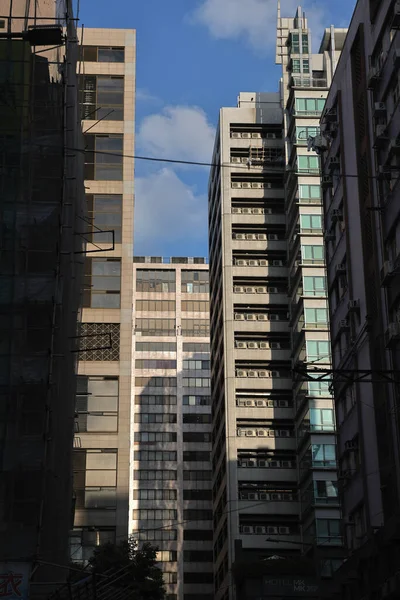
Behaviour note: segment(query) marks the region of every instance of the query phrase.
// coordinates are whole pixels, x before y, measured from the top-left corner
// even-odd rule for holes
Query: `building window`
[[[303,280],[304,296],[326,296],[326,278],[321,276],[303,276]]]
[[[198,337],[196,336],[204,337],[208,337],[210,332],[209,320],[191,319],[182,319],[182,335],[189,337]]]
[[[314,500],[316,503],[323,504],[327,504],[331,503],[337,504],[339,500],[338,499],[338,482],[329,480],[327,481],[318,480],[313,482]]]
[[[177,386],[176,377],[135,377],[135,383],[136,387],[150,387],[171,388],[176,388]]]
[[[209,443],[212,441],[211,437],[211,433],[203,432],[183,432],[183,442],[186,443]]]
[[[208,271],[196,271],[182,270],[181,275],[181,291],[185,293],[209,293],[209,275]]]
[[[91,46],[85,45],[83,48],[83,62],[100,62],[119,63],[123,63],[125,58],[125,51],[124,47]]]
[[[88,258],[88,256],[85,261],[84,299],[83,307],[96,308],[120,308],[121,272],[121,259]]]
[[[141,352],[176,352],[176,342],[136,342],[136,351]]]
[[[134,460],[142,462],[142,461],[146,462],[151,461],[177,461],[177,451],[166,451],[144,450],[134,451]]]
[[[183,499],[185,500],[200,501],[211,501],[212,499],[212,490],[202,490],[188,489],[184,489],[183,492]]]
[[[300,228],[302,233],[313,233],[316,231],[321,234],[322,226],[322,216],[317,214],[300,214]]]
[[[182,417],[184,425],[185,424],[207,424],[211,423],[211,415],[209,414],[202,414],[184,413]]]
[[[307,362],[328,362],[330,359],[330,342],[321,340],[307,340],[306,344]]]
[[[85,450],[74,450],[73,455],[73,483],[77,508],[115,508],[116,502],[117,450],[109,449],[89,449]]]
[[[318,135],[319,135],[320,129],[319,127],[315,127],[297,126],[296,129],[296,143],[298,144],[302,144],[307,145],[307,142],[309,137],[314,137]]]
[[[176,396],[172,395],[152,395],[142,394],[135,396],[135,404],[145,406],[145,405],[160,406],[165,405],[169,406],[170,405],[177,405],[177,400]]]
[[[133,520],[164,520],[162,519],[169,520],[177,520],[177,511],[174,509],[141,509],[133,511]]]
[[[177,582],[178,576],[177,572],[168,572],[164,571],[163,574],[163,579],[165,584],[176,584]]]
[[[306,326],[328,327],[328,310],[324,308],[305,308],[304,310],[305,322]]]
[[[336,467],[336,449],[334,444],[314,444],[311,446],[312,460],[312,467]]]
[[[176,369],[177,362],[176,360],[158,359],[135,359],[135,369],[159,370]]]
[[[175,281],[176,275],[174,270],[142,270],[138,269],[136,273],[136,291],[143,292],[155,292],[172,293],[176,291],[176,286]]]
[[[306,264],[323,264],[324,260],[324,245],[301,245],[302,257],[302,262]]]
[[[187,342],[183,342],[183,352],[200,353],[209,353],[210,351],[210,345],[211,344],[207,343]]]
[[[209,388],[210,386],[210,378],[197,378],[193,377],[187,378],[183,377],[182,382],[183,387],[192,387]]]
[[[160,442],[161,443],[172,443],[177,441],[177,434],[174,432],[149,432],[141,431],[134,434],[135,440],[143,444],[152,444]]]
[[[310,68],[309,59],[303,59],[302,63],[302,67],[303,73],[308,74],[310,73]]]
[[[183,554],[183,562],[213,562],[213,551],[191,550],[186,550]]]
[[[343,563],[343,558],[328,558],[320,561],[321,566],[320,569],[320,575],[323,577],[333,577],[335,572]]]
[[[133,498],[139,500],[177,500],[177,490],[173,489],[140,489],[138,490],[133,490]],[[157,557],[158,560],[164,560],[158,556]]]
[[[300,73],[301,71],[301,63],[300,59],[292,59],[292,72],[295,73]]]
[[[79,342],[79,359],[82,361],[119,361],[120,328],[120,324],[104,323],[81,323]]]
[[[177,423],[177,415],[174,413],[135,413],[135,422],[138,423],[152,424],[157,423]]]
[[[321,189],[319,185],[299,184],[299,198],[301,202],[318,203],[321,199]]]
[[[318,380],[316,381],[308,381],[307,386],[308,384],[308,394],[313,397],[326,396],[331,396],[330,387],[329,382],[325,381]]]
[[[192,530],[184,529],[183,538],[186,541],[213,541],[213,533],[212,529],[208,530],[202,529],[196,529]]]
[[[134,469],[134,479],[144,481],[172,481],[177,479],[177,470],[156,470],[138,469]]]
[[[200,301],[193,300],[189,301],[182,301],[182,312],[200,312],[209,313],[209,302],[207,301]]]
[[[85,528],[74,528],[70,536],[70,555],[72,562],[86,562],[91,558],[96,547],[108,543],[115,544],[116,538],[116,534],[115,527],[87,527]]]
[[[311,408],[309,412],[310,428],[312,432],[319,431],[334,431],[335,429],[334,413],[332,409]]]
[[[299,34],[295,33],[292,33],[291,36],[291,52],[295,54],[299,54],[300,50]]]
[[[151,312],[175,312],[175,300],[136,300],[136,311]]]
[[[100,180],[123,181],[123,135],[115,134],[84,134],[85,148],[85,180]]]
[[[140,331],[142,335],[153,336],[175,336],[175,319],[156,319],[136,318],[136,331]]]
[[[213,584],[213,573],[209,572],[200,571],[198,572],[184,572],[184,576],[183,579],[185,584]]]
[[[87,194],[88,217],[91,223],[90,232],[92,237],[88,238],[95,243],[103,243],[112,246],[113,240],[113,236],[112,232],[114,232],[114,243],[122,243],[122,195],[99,195]]]
[[[211,470],[184,470],[183,473],[183,480],[186,481],[211,481],[212,477],[212,474]]]
[[[177,530],[173,529],[156,529],[152,530],[148,529],[144,529],[138,532],[138,541],[146,541],[150,542],[157,541],[177,541]]]
[[[124,77],[119,76],[89,75],[85,75],[80,77],[81,118],[85,120],[123,120],[124,90]]]
[[[183,451],[183,461],[186,462],[206,462],[210,461],[211,457],[210,452],[206,451]]]
[[[212,520],[213,516],[213,514],[212,510],[190,509],[188,509],[183,511],[183,516],[184,520],[191,521],[195,521]]]
[[[210,368],[210,361],[198,360],[183,360],[183,369],[194,370],[209,370]]]
[[[183,405],[192,406],[209,406],[211,403],[211,397],[209,396],[183,395]]]
[[[306,173],[319,174],[319,157],[315,155],[308,156],[306,155],[298,155],[298,173]]]
[[[109,377],[83,376],[78,376],[77,381],[77,395],[76,399],[77,427],[78,432],[113,432],[117,431],[118,421],[118,405],[119,389],[118,378]]]
[[[302,34],[301,39],[302,37],[302,49],[304,54],[310,53],[309,52],[309,43],[308,34]]]
[[[302,113],[314,115],[320,115],[324,109],[326,100],[325,98],[296,98],[295,103],[295,109],[297,113]]]
[[[316,526],[317,544],[328,544],[337,545],[342,543],[341,531],[340,526],[340,519],[316,519]]]

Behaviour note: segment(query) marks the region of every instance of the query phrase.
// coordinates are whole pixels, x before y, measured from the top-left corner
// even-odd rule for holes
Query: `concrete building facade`
[[[317,572],[328,578],[341,563],[342,533],[338,492],[335,423],[334,405],[329,381],[324,379],[324,371],[330,369],[331,361],[325,256],[324,249],[322,204],[319,155],[308,145],[309,139],[319,135],[319,121],[343,45],[347,30],[331,27],[325,30],[318,53],[312,53],[312,40],[306,17],[299,6],[293,19],[282,18],[278,8],[276,62],[282,65],[281,89],[284,114],[284,134],[286,142],[285,201],[288,274],[288,284],[291,342],[291,358],[293,373],[293,396],[298,464],[298,479],[303,548],[304,553],[313,557]]]
[[[356,7],[321,120],[321,130],[327,150],[323,152],[323,173],[327,268],[334,376],[333,380],[338,428],[338,449],[344,530],[348,559],[336,575],[335,598],[387,598],[400,596],[400,584],[398,576],[399,488],[398,353],[399,345],[399,219],[400,193],[399,189],[400,123],[399,95],[400,37],[400,2],[359,0]]]
[[[85,29],[81,38],[81,61],[79,67],[81,117],[85,144],[85,182],[88,216],[83,226],[88,242],[88,250],[85,260],[85,285],[80,343],[74,460],[75,519],[71,537],[71,560],[85,563],[96,546],[107,541],[118,542],[128,537],[129,455],[132,336],[132,260],[133,252],[134,162],[135,31],[126,29]]]
[[[213,600],[212,488],[211,473],[211,414],[209,336],[209,279],[208,266],[204,258],[188,258],[134,257],[133,268],[134,294],[133,319],[135,323],[133,341],[131,431],[129,522],[129,533],[140,542],[148,542],[159,548],[158,559],[164,575],[167,600]]]
[[[299,552],[300,533],[297,494],[296,443],[294,432],[288,310],[284,195],[284,144],[280,94],[240,93],[237,108],[221,108],[212,163],[218,166],[212,168],[209,183],[210,294],[213,425],[213,478],[215,599],[248,598],[240,578],[247,575],[251,565],[279,552],[280,556]]]

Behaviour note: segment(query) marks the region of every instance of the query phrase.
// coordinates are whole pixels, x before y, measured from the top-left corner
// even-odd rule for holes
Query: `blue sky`
[[[276,0],[147,0],[140,2],[129,0],[81,0],[80,24],[90,27],[124,27],[137,29],[137,57],[136,154],[157,157],[210,161],[214,132],[221,106],[235,106],[239,91],[276,91],[280,74],[279,68],[274,63]],[[135,169],[136,221],[134,247],[134,255],[191,256],[207,256],[207,191],[208,169],[200,167],[182,167],[137,161]],[[307,13],[315,42],[319,42],[323,27],[333,24],[340,27],[348,26],[356,0],[307,0],[301,4]],[[293,16],[297,0],[282,0],[282,16]]]

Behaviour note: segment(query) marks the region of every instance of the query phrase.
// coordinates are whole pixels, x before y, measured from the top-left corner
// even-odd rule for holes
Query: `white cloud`
[[[207,199],[205,195],[197,195],[194,189],[184,184],[170,168],[165,168],[147,176],[135,178],[135,236],[134,240],[135,254],[146,255],[176,255],[178,248],[184,248],[184,256],[192,252],[196,253],[196,245],[204,248],[207,237]]]
[[[150,93],[147,89],[143,88],[137,88],[136,93],[136,101],[140,102],[155,103],[160,103],[161,101],[158,97]]]
[[[137,137],[138,145],[142,151],[155,157],[204,162],[211,162],[215,131],[209,122],[205,113],[201,108],[190,106],[169,106],[164,108],[162,112],[145,117],[141,123]]]
[[[207,27],[211,35],[217,39],[236,39],[243,38],[258,51],[262,50],[275,44],[276,34],[277,0],[203,0],[201,5],[197,8],[193,15],[193,21]],[[330,25],[323,20],[324,10],[313,2],[301,3],[309,7],[308,19],[310,27],[315,35],[323,34],[323,27]],[[281,12],[282,16],[294,16],[299,0],[283,0]]]

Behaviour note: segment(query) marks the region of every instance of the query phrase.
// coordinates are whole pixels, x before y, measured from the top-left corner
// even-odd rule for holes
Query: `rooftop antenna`
[[[281,18],[281,0],[277,0],[277,16],[278,24]]]

